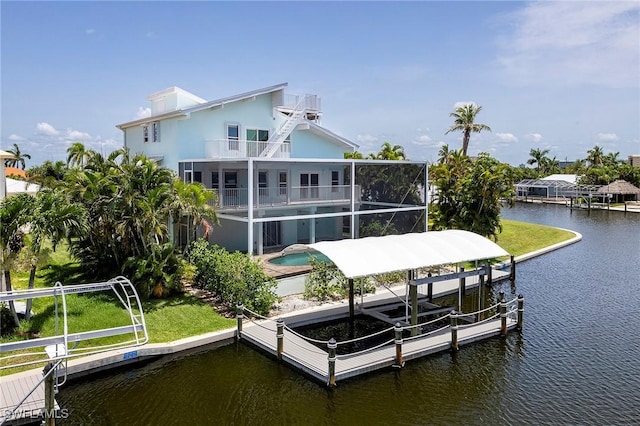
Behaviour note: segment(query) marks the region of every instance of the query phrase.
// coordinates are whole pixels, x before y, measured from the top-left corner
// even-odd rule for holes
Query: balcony
[[[268,152],[272,146],[278,145],[277,144],[264,141],[254,141],[226,139],[220,139],[216,140],[210,140],[205,142],[205,154],[207,158],[237,158],[260,157],[263,152]],[[270,158],[290,158],[290,143],[281,143]]]
[[[351,187],[347,185],[335,185],[331,186],[273,187],[258,188],[254,193],[254,208],[323,204],[346,204],[351,202]],[[215,197],[208,204],[219,210],[240,209],[247,209],[248,190],[244,188],[227,188],[220,190],[210,190],[215,193]],[[356,203],[360,201],[360,185],[355,186]]]

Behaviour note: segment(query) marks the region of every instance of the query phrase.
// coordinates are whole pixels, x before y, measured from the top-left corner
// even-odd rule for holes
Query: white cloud
[[[360,142],[364,144],[371,144],[378,141],[378,137],[368,134],[358,134],[357,137],[358,142]]]
[[[59,135],[60,132],[53,127],[53,126],[48,123],[44,122],[40,122],[42,123],[37,123],[36,127],[37,133],[44,135],[51,136],[55,136]]]
[[[496,133],[496,135],[499,141],[502,142],[510,143],[514,142],[518,142],[518,140],[516,136],[511,133]]]
[[[24,138],[16,134],[11,134],[8,138],[9,140],[14,141],[21,141],[25,140]]]
[[[85,31],[86,35],[91,35],[95,33],[96,31],[95,29],[91,28],[90,29],[86,29]]]
[[[459,101],[455,103],[454,102],[453,108],[454,110],[458,110],[457,109],[465,106],[466,105],[473,105],[474,107],[478,105],[475,102],[471,101]]]
[[[139,107],[137,112],[136,115],[136,119],[146,118],[151,116],[151,109],[148,107]]]
[[[601,142],[613,142],[619,140],[618,136],[614,133],[598,133],[596,137],[597,140]]]
[[[92,139],[91,135],[85,132],[81,132],[76,130],[71,129],[67,129],[67,133],[66,138],[70,140],[79,141],[87,141],[91,139]]]
[[[585,84],[619,88],[639,86],[638,71],[640,64],[640,21],[637,16],[640,11],[640,2],[587,2],[583,1],[557,2],[528,2],[525,7],[513,14],[508,15],[504,26],[515,29],[513,33],[504,35],[502,55],[497,59],[512,81],[519,84],[534,84],[538,83],[577,86]]]
[[[538,133],[530,133],[525,135],[525,138],[530,141],[535,142],[540,142],[542,139],[542,135]]]
[[[415,138],[414,137],[414,142],[420,144],[425,144],[431,142],[432,140],[428,135],[424,134],[423,134],[419,136]]]

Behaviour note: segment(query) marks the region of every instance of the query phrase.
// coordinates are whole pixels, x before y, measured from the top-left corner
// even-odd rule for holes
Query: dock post
[[[486,285],[488,286],[492,285],[493,281],[492,280],[492,269],[491,265],[489,261],[488,260],[486,264],[487,270],[487,278]]]
[[[524,302],[524,298],[522,294],[520,294],[517,299],[518,307],[517,326],[518,330],[522,330],[523,326],[523,322],[524,306],[523,307]]]
[[[336,354],[337,344],[336,339],[332,338],[327,342],[328,354],[328,375],[329,373],[328,382],[328,386],[336,386],[335,370]]]
[[[276,322],[277,328],[276,336],[277,338],[277,356],[280,361],[282,358],[283,351],[284,335],[284,321],[282,318],[278,318]]]
[[[460,294],[463,296],[465,296],[466,290],[466,279],[465,277],[461,277],[459,280],[460,290]],[[459,269],[461,273],[465,272],[465,268],[464,267],[460,267]],[[461,301],[459,297],[459,305],[461,305]],[[461,310],[463,308],[460,306],[457,308]]]
[[[504,297],[501,299],[500,306],[501,330],[501,336],[503,337],[507,335],[507,305],[505,300]]]
[[[516,273],[516,266],[515,257],[516,256],[512,255],[510,257],[510,264],[511,262],[510,271],[510,281],[515,281]]]
[[[433,296],[433,283],[431,282],[429,282],[427,287],[428,289],[427,293],[428,301],[431,302],[432,302]],[[427,277],[432,277],[432,273],[430,272],[428,272]]]
[[[244,307],[242,303],[243,302],[239,302],[236,307],[237,328],[237,338],[240,339],[242,331],[242,326],[244,315],[243,316]]]
[[[348,280],[349,290],[349,317],[352,321],[354,318],[354,296],[354,282],[353,278],[349,278]]]
[[[53,363],[49,363],[43,368],[43,373],[46,377],[44,381],[45,393],[44,397],[45,401],[44,424],[47,426],[55,426],[55,388],[54,384],[55,376],[54,372],[50,371],[54,368]]]
[[[454,310],[450,312],[451,328],[451,349],[454,351],[458,351],[459,348],[458,343],[457,333],[458,329],[458,316],[455,310]]]
[[[402,333],[403,330],[399,322],[397,322],[394,327],[395,336],[396,358],[396,362],[393,366],[399,368],[404,367],[404,363],[402,355],[402,346],[403,342]]]
[[[413,283],[414,277],[413,271],[409,270],[408,272],[409,288],[411,308],[411,325],[414,326],[418,324],[418,291],[417,284]],[[411,336],[418,336],[418,331],[417,327],[412,327],[411,332]]]

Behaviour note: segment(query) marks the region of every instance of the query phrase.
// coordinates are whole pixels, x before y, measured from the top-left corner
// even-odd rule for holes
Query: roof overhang
[[[327,256],[347,278],[354,278],[407,270],[495,258],[510,255],[505,250],[487,238],[468,231],[458,230],[447,230],[416,233],[334,241],[326,241],[305,245]]]

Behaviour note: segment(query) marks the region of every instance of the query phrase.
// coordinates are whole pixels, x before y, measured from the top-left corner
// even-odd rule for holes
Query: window
[[[239,150],[239,125],[231,124],[227,124],[227,130],[228,150]]]
[[[312,198],[312,199],[319,198],[319,173],[300,173],[300,195],[301,199],[305,199]]]
[[[160,127],[159,122],[153,122],[152,125],[152,130],[153,142],[160,142]]]
[[[219,189],[219,175],[217,171],[211,173],[211,188],[214,189]]]
[[[280,171],[279,174],[279,194],[285,196],[287,195],[287,172],[285,171]]]
[[[193,178],[193,182],[202,182],[202,172],[200,171],[194,171]]]
[[[224,176],[225,182],[224,181],[225,188],[229,188],[233,189],[237,188],[237,172],[235,171],[230,171],[228,172],[224,172]]]
[[[331,191],[334,192],[338,192],[339,188],[338,188],[340,180],[339,179],[339,171],[332,171],[331,174],[331,183],[332,187]]]
[[[267,142],[269,138],[269,130],[251,129],[247,129],[246,133],[247,141],[256,142],[254,143],[249,143],[248,146],[249,156],[259,156],[267,147]]]
[[[145,143],[149,142],[149,129],[147,125],[143,126],[143,142]]]
[[[259,195],[264,197],[268,195],[268,176],[266,171],[259,171],[258,176],[258,181]]]

